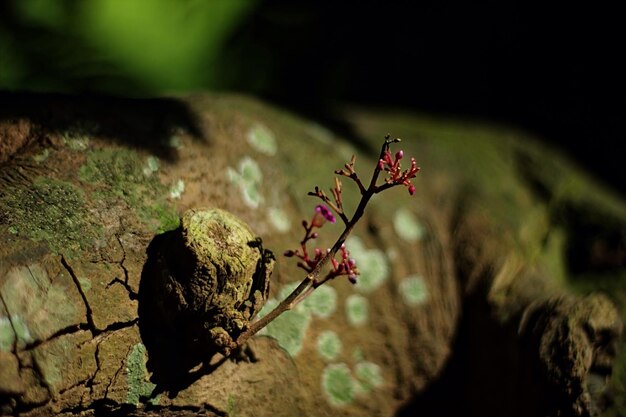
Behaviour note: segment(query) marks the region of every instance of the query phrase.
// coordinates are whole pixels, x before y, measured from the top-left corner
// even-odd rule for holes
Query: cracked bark
[[[583,384],[586,373],[567,375],[561,370],[580,359],[587,371],[605,377],[610,371],[613,352],[607,347],[617,332],[616,322],[596,320],[611,315],[597,310],[608,306],[603,300],[570,296],[552,300],[539,284],[555,279],[548,274],[532,276],[532,260],[524,259],[528,274],[519,274],[507,288],[493,285],[509,256],[523,251],[502,236],[528,233],[528,224],[537,228],[570,228],[569,224],[553,223],[562,213],[552,211],[538,221],[525,215],[564,204],[553,181],[569,177],[570,171],[557,171],[541,186],[556,196],[540,202],[533,183],[519,179],[534,173],[517,173],[497,191],[497,175],[485,175],[489,183],[472,182],[467,202],[459,189],[471,180],[465,171],[459,176],[458,166],[470,165],[478,173],[483,156],[463,159],[454,142],[438,152],[438,142],[430,131],[423,132],[412,149],[435,169],[425,173],[419,188],[424,187],[423,200],[408,206],[427,228],[425,241],[406,243],[390,224],[397,207],[382,200],[360,234],[364,241],[382,251],[393,248],[398,258],[388,259],[395,275],[372,294],[363,293],[371,305],[370,326],[354,329],[338,326],[332,329],[366,350],[370,361],[385,365],[385,386],[366,399],[362,398],[340,412],[369,415],[363,404],[371,401],[384,408],[386,396],[404,404],[414,400],[417,414],[428,416],[428,405],[433,405],[434,414],[457,400],[481,416],[522,414],[524,398],[534,405],[542,396],[559,400],[563,406],[587,407],[558,390],[574,382]],[[39,285],[32,260],[52,256],[72,292],[72,301],[82,316],[46,337],[18,346],[19,322],[0,293],[13,339],[9,354],[16,356],[21,374],[34,386],[39,383],[46,398],[13,396],[12,413],[68,414],[108,412],[120,415],[189,414],[228,415],[220,401],[223,392],[244,393],[250,398],[265,388],[268,378],[312,365],[298,357],[278,362],[286,354],[269,340],[265,354],[253,365],[223,366],[225,375],[184,374],[198,390],[184,393],[198,406],[148,406],[140,410],[125,404],[128,385],[128,358],[135,346],[146,341],[136,309],[140,302],[139,280],[146,257],[146,248],[157,233],[137,216],[135,201],[125,200],[127,188],[148,178],[142,173],[124,184],[102,205],[92,191],[110,191],[117,183],[87,183],[76,176],[89,157],[103,150],[136,155],[132,163],[142,164],[148,158],[175,152],[181,159],[168,159],[157,175],[164,186],[183,178],[191,191],[173,203],[178,209],[215,204],[246,218],[269,234],[274,248],[282,249],[293,243],[289,233],[275,233],[266,217],[271,195],[290,195],[278,202],[293,221],[301,216],[305,203],[292,195],[319,176],[310,161],[334,158],[334,146],[306,140],[280,149],[285,154],[269,162],[246,143],[250,119],[273,125],[276,116],[259,103],[239,106],[235,100],[226,106],[212,104],[199,110],[210,140],[204,144],[184,135],[185,148],[177,150],[159,144],[168,143],[174,129],[159,130],[153,123],[168,111],[142,117],[134,101],[121,113],[105,102],[92,115],[104,128],[92,136],[88,149],[75,152],[60,137],[84,116],[82,105],[58,111],[71,122],[55,121],[42,134],[46,142],[33,142],[11,160],[0,164],[0,198],[4,187],[34,193],[34,180],[40,176],[65,182],[84,193],[88,210],[80,214],[100,223],[95,244],[59,255],[49,255],[38,240],[7,231],[0,249],[11,265],[27,266],[35,284]],[[243,156],[258,159],[264,182],[261,190],[268,204],[253,211],[243,204],[238,189],[222,173],[237,165]],[[428,279],[429,305],[405,306],[397,287],[400,279],[418,272]],[[320,387],[321,368],[297,374],[311,393],[299,409],[333,413]],[[296,385],[275,378],[261,397],[265,407],[271,407],[286,392],[295,403],[305,397]],[[82,391],[83,403],[53,410],[45,406]],[[114,158],[103,170],[115,176],[133,167]],[[46,358],[64,357],[64,362],[51,364],[34,356],[45,349],[53,349]],[[264,372],[238,382],[249,390],[245,391],[230,381],[257,368]],[[219,407],[207,404],[205,393],[220,382],[227,388],[211,393]],[[311,136],[303,122],[295,121],[293,138]],[[51,369],[68,370],[80,376],[61,382]],[[367,117],[367,137],[377,136],[375,117]],[[509,380],[520,369],[534,374],[526,381]],[[31,161],[45,149],[51,152],[45,163],[36,165]],[[538,236],[530,249],[545,248],[546,236]],[[623,218],[617,220],[604,228],[623,231]],[[8,231],[7,213],[0,210],[0,228]],[[493,165],[507,166],[514,157],[508,154]],[[276,278],[275,290],[279,291],[287,280],[284,275]],[[606,211],[598,210],[590,219],[609,219]],[[476,219],[494,220],[495,227],[491,230]],[[81,238],[79,232],[66,239],[69,246]],[[561,210],[568,215],[578,209],[568,204]],[[131,114],[121,130],[117,120]],[[321,186],[329,179],[327,173],[319,174]],[[349,294],[338,284],[341,301]],[[538,166],[548,165],[545,157],[537,157]],[[516,397],[507,397],[507,389],[517,389]],[[392,410],[379,408],[376,413],[392,415]],[[497,152],[509,152],[497,140]],[[461,383],[453,382],[458,375],[468,378]],[[55,302],[62,303],[68,300],[56,294]],[[467,367],[454,374],[458,362]],[[584,196],[594,193],[594,187],[585,189]],[[64,340],[76,340],[75,345],[63,345]],[[125,313],[105,315],[118,308]],[[472,380],[470,375],[486,376],[481,380]],[[514,411],[488,414],[497,409]],[[168,355],[162,362],[179,359]],[[134,126],[154,126],[135,131]],[[85,353],[78,361],[71,355]],[[478,393],[471,402],[468,392]],[[81,331],[91,339],[79,339]],[[80,362],[88,358],[90,368]],[[559,349],[570,344],[572,351]]]
[[[66,270],[67,270],[71,277],[83,301],[86,311],[86,315],[88,327],[92,334],[92,337],[96,335],[98,330],[95,325],[93,318],[93,313],[86,296],[78,279],[78,278],[71,267],[67,262],[64,256],[61,256],[61,263]]]

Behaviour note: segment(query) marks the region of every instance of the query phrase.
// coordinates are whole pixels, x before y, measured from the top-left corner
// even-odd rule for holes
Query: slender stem
[[[386,184],[379,187],[376,184],[380,171],[377,163],[369,186],[366,190],[359,180],[358,183],[363,194],[352,218],[347,222],[344,230],[330,250],[317,264],[313,270],[307,274],[301,283],[283,300],[270,312],[250,325],[237,339],[235,343],[241,347],[248,339],[266,326],[284,312],[292,309],[309,295],[319,286],[328,281],[327,279],[317,282],[316,280],[320,275],[322,271],[345,242],[356,224],[360,220],[371,197],[383,188],[387,189]],[[380,157],[381,159],[391,143],[399,142],[399,139],[392,140],[387,136],[381,150]],[[310,231],[307,227],[307,236]],[[320,195],[313,193],[314,197]]]

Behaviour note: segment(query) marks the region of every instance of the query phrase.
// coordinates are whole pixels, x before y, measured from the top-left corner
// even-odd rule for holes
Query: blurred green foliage
[[[0,3],[0,89],[48,91],[91,91],[130,95],[137,95],[168,91],[180,91],[216,87],[226,68],[218,63],[229,38],[239,23],[249,15],[258,0],[91,0],[87,1],[53,0],[10,0]]]

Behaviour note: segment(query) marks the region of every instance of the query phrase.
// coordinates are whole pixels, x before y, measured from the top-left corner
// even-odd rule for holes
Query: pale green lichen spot
[[[356,294],[352,294],[347,297],[345,309],[348,322],[353,326],[361,326],[367,323],[368,319],[368,315],[369,305],[368,300],[364,297],[360,295]]]
[[[274,338],[278,343],[290,356],[295,357],[299,352],[302,347],[303,341],[310,322],[311,314],[301,308],[296,308],[286,313],[281,315],[265,327],[260,333]],[[264,307],[258,315],[260,319],[278,305],[278,301],[271,299],[266,302]]]
[[[239,166],[239,171],[241,176],[245,182],[252,183],[262,183],[262,172],[257,162],[253,159],[247,156],[240,161]]]
[[[0,351],[4,352],[8,352],[12,351],[13,345],[15,341],[15,333],[12,326],[11,322],[8,317],[0,317]]]
[[[355,236],[349,239],[346,245],[350,252],[350,256],[355,259],[360,273],[357,279],[357,285],[354,287],[359,291],[366,292],[370,292],[376,289],[387,279],[389,272],[389,268],[387,259],[385,255],[381,250],[373,249],[367,249],[359,238]]]
[[[78,280],[82,290],[86,292],[88,292],[92,287],[91,281],[89,278],[83,277],[79,277]]]
[[[318,288],[302,302],[303,307],[311,313],[321,318],[328,318],[335,312],[337,304],[337,294],[335,289],[331,286],[327,285],[323,285]]]
[[[336,359],[341,352],[342,348],[342,344],[337,334],[332,331],[328,330],[322,332],[318,337],[317,342],[317,346],[318,352],[323,359],[330,361]]]
[[[411,211],[406,208],[401,208],[394,213],[393,222],[394,228],[399,237],[408,242],[414,242],[423,239],[425,232],[424,228]]]
[[[423,278],[418,275],[413,275],[404,279],[399,285],[399,290],[404,300],[408,305],[415,306],[422,304],[428,299],[428,290]]]
[[[0,289],[8,311],[12,312],[15,319],[12,323],[18,335],[18,342],[21,334],[29,339],[31,335],[33,340],[45,340],[59,330],[76,323],[80,320],[81,314],[77,311],[75,303],[70,302],[66,288],[59,284],[52,282],[46,270],[38,264],[33,264],[26,266],[14,267],[7,272],[4,283]],[[25,330],[22,334],[20,328]]]
[[[367,393],[373,389],[381,386],[384,384],[384,380],[380,366],[371,362],[364,361],[359,363],[355,366],[355,373],[359,383],[359,392]]]
[[[272,131],[271,131],[266,127],[260,124],[256,124],[248,131],[247,136],[247,140],[250,145],[258,151],[264,154],[271,156],[275,155],[277,151],[277,145],[275,137]]]
[[[49,156],[49,151],[50,150],[46,149],[41,153],[33,156],[33,160],[36,162],[40,163],[45,161]]]
[[[152,403],[158,402],[158,398],[151,398],[152,393],[156,385],[149,381],[146,365],[146,347],[141,343],[134,345],[128,357],[126,370],[127,374],[127,380],[128,390],[126,403],[137,405],[148,400]]]
[[[149,156],[146,161],[145,166],[144,164],[143,171],[144,175],[149,176],[151,175],[159,169],[159,163],[158,158],[157,158],[153,156]]]
[[[276,207],[270,207],[268,210],[268,218],[270,222],[274,229],[281,233],[284,233],[290,230],[291,226],[291,222],[289,216],[285,211],[280,208]]]
[[[172,185],[169,191],[169,197],[173,199],[180,199],[185,189],[185,185],[184,181],[179,179]]]
[[[327,399],[330,404],[337,407],[347,405],[353,401],[356,390],[356,382],[352,376],[349,367],[344,363],[340,363],[338,364],[331,364],[326,367],[322,374],[322,389]]]
[[[176,149],[180,149],[183,148],[183,144],[179,136],[173,135],[172,137],[171,135],[167,141],[167,145],[172,148]]]
[[[237,185],[242,193],[243,200],[250,208],[258,208],[264,199],[261,194],[262,172],[256,161],[246,155],[239,163],[238,170],[231,168],[227,168],[227,175],[229,179],[233,184]]]
[[[315,139],[326,145],[331,145],[333,138],[333,133],[329,130],[323,126],[317,123],[309,123],[306,127],[306,132],[310,135]]]
[[[64,141],[67,146],[71,149],[77,151],[82,151],[87,149],[89,145],[89,138],[85,136],[74,136],[70,134],[66,134],[64,137]]]
[[[8,352],[12,351],[15,343],[18,349],[23,349],[28,344],[34,341],[26,324],[20,316],[12,315],[9,317],[0,317],[0,351]]]
[[[356,347],[353,351],[352,356],[353,361],[357,362],[361,362],[364,361],[364,353],[362,349],[360,347]]]

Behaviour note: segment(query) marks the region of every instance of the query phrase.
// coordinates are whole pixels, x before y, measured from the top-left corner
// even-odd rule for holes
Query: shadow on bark
[[[177,150],[172,141],[175,136],[186,133],[199,140],[206,140],[196,114],[185,101],[172,98],[137,98],[133,99],[94,95],[41,94],[18,92],[0,92],[0,125],[4,122],[28,121],[31,125],[25,139],[17,135],[4,137],[0,128],[4,149],[0,149],[0,164],[20,149],[35,141],[40,141],[46,144],[50,134],[65,136],[97,136],[113,142],[145,149],[161,158],[172,161],[177,158]],[[11,147],[11,142],[15,142],[15,146]]]
[[[206,350],[202,351],[202,347],[195,343],[192,335],[187,334],[185,323],[171,322],[176,306],[172,305],[165,305],[161,287],[162,283],[158,274],[162,273],[162,267],[160,263],[163,251],[171,247],[168,243],[173,239],[180,238],[181,230],[177,229],[156,236],[147,248],[148,257],[142,272],[139,293],[139,327],[142,339],[148,354],[147,368],[152,374],[152,382],[157,385],[153,394],[168,393],[170,398],[174,398],[178,393],[191,385],[203,376],[211,373],[221,365],[227,358],[223,358],[211,364],[211,358],[217,353]],[[165,311],[172,311],[171,317],[166,317]]]

